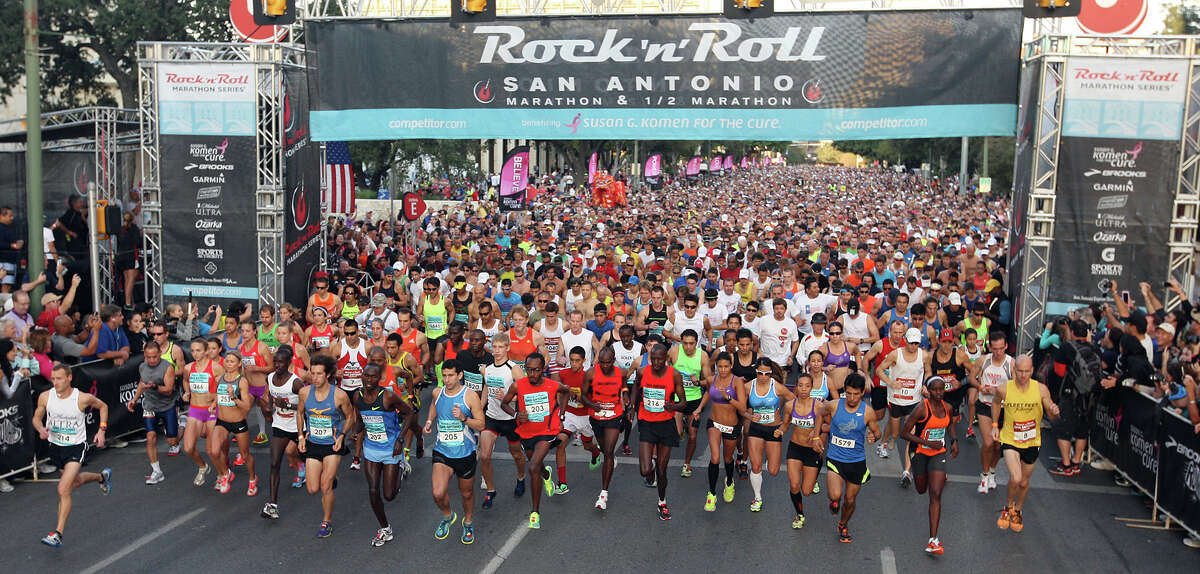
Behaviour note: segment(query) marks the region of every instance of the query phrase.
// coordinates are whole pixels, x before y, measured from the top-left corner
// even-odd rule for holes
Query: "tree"
[[[934,173],[943,177],[957,175],[961,150],[961,138],[929,138],[924,139],[870,140],[839,141],[834,143],[836,149],[861,155],[868,160],[886,161],[890,165],[904,165],[910,168],[919,168],[922,163],[930,163]],[[988,175],[993,178],[993,191],[1008,191],[1012,189],[1015,148],[1015,140],[1011,137],[988,137],[989,160]],[[982,168],[983,138],[975,137],[970,140],[968,160],[968,173],[977,174]]]
[[[137,41],[228,41],[233,37],[228,17],[229,0],[54,0],[41,3],[39,15],[41,62],[42,103],[44,111],[89,105],[117,105],[133,108],[138,104],[137,62]],[[7,101],[24,73],[22,28],[23,16],[22,2],[14,0],[0,1],[0,100]],[[120,97],[115,99],[103,84],[107,76],[114,80]]]
[[[395,170],[404,179],[414,172],[418,180],[424,180],[455,176],[473,177],[479,175],[477,163],[478,141],[473,139],[449,140],[412,139],[406,140],[349,142],[350,154],[357,168],[356,185],[377,193],[391,170]]]
[[[1178,35],[1195,35],[1200,34],[1200,5],[1183,3],[1181,2],[1168,7],[1164,22],[1163,34]]]

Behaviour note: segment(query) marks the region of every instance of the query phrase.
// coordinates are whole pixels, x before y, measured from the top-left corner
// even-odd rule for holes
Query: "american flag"
[[[347,142],[341,141],[332,141],[326,143],[326,154],[325,175],[326,187],[323,191],[322,200],[326,207],[328,213],[345,214],[355,213],[355,189],[354,172]]]

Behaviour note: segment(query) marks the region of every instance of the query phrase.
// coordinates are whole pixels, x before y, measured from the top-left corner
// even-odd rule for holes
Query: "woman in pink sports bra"
[[[198,469],[193,484],[197,486],[203,485],[212,467],[206,464],[196,448],[199,438],[210,436],[216,420],[215,411],[215,388],[218,377],[223,376],[223,371],[218,362],[211,359],[211,354],[220,354],[221,342],[215,338],[206,343],[200,340],[194,340],[189,347],[194,360],[183,369],[185,374],[183,400],[189,403],[188,422],[184,432],[183,448],[188,457],[197,465]]]

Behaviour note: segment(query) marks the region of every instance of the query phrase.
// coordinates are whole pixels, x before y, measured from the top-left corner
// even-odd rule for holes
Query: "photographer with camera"
[[[1087,442],[1094,415],[1097,384],[1104,375],[1100,349],[1091,342],[1091,331],[1087,322],[1079,319],[1065,321],[1068,339],[1054,350],[1050,390],[1063,418],[1054,427],[1061,460],[1051,473],[1059,476],[1072,477],[1080,474],[1082,458],[1087,451]]]

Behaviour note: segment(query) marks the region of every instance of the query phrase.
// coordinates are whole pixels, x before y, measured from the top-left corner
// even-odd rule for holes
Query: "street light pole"
[[[25,74],[27,103],[26,128],[27,137],[26,152],[27,267],[28,277],[32,280],[44,272],[43,228],[42,143],[40,120],[40,85],[38,47],[38,0],[24,0],[24,40]],[[41,294],[43,290],[40,285],[30,293],[31,309],[40,311]],[[21,285],[21,277],[16,277],[16,285]]]

